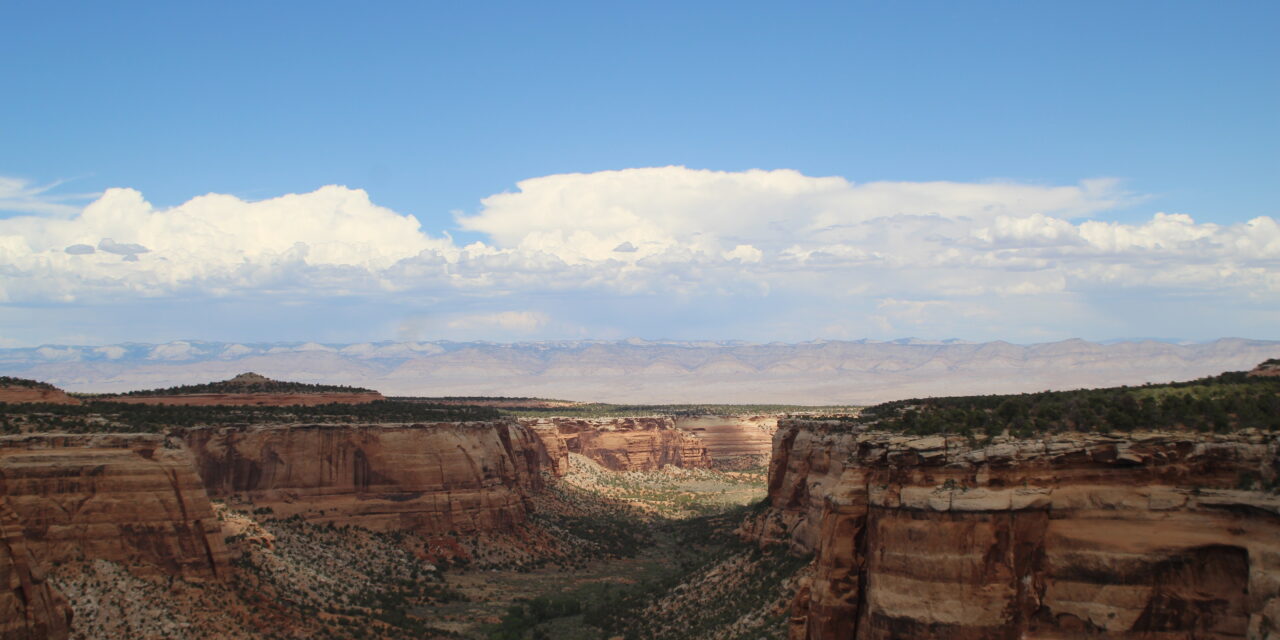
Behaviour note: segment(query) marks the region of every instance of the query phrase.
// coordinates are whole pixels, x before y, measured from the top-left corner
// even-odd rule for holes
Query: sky
[[[1026,342],[1147,337],[1202,340],[1226,336],[1280,339],[1280,38],[1280,4],[1269,2],[502,3],[81,3],[0,3],[0,347],[176,340],[358,342],[372,340],[712,339],[766,341],[917,337]]]

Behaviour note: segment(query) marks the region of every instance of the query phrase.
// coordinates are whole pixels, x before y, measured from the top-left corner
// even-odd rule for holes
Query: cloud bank
[[[546,176],[519,182],[515,191],[487,196],[476,213],[457,217],[458,228],[484,235],[485,241],[460,246],[443,230],[425,231],[415,218],[375,205],[363,190],[335,186],[253,202],[221,194],[202,195],[174,208],[156,209],[132,189],[110,189],[80,211],[29,206],[29,214],[0,220],[0,304],[85,305],[137,300],[282,296],[311,301],[357,296],[448,306],[450,312],[423,326],[537,336],[544,328],[568,326],[552,320],[610,300],[620,310],[593,325],[627,335],[664,335],[625,301],[670,299],[675,306],[710,301],[725,308],[725,323],[741,327],[743,308],[775,307],[752,325],[757,338],[776,330],[794,337],[860,337],[877,333],[945,336],[1005,318],[1052,335],[1079,323],[1108,322],[1092,296],[1177,297],[1187,304],[1234,302],[1272,307],[1280,298],[1280,225],[1269,216],[1229,225],[1203,223],[1184,213],[1155,213],[1137,224],[1106,221],[1105,213],[1141,200],[1110,178],[1063,186],[1018,183],[898,182],[854,183],[839,177],[810,177],[791,170],[729,172],[663,167]],[[0,205],[6,189],[29,200],[40,196],[17,182],[0,182]],[[775,308],[783,301],[812,320],[781,316]],[[1123,320],[1111,319],[1110,330],[1138,336]]]

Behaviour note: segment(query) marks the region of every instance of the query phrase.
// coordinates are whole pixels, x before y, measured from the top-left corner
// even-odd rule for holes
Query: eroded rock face
[[[190,579],[219,579],[226,574],[227,555],[216,517],[188,452],[180,444],[158,435],[64,435],[42,434],[0,437],[0,491],[21,527],[21,536],[35,566],[43,567],[52,562],[101,559],[127,564],[138,563]]]
[[[29,552],[22,530],[22,525],[4,497],[0,494],[0,640],[58,640],[68,637],[71,615],[70,609],[62,596],[45,581],[45,573]]]
[[[1003,440],[980,446],[954,437],[909,437],[880,433],[855,433],[836,423],[785,420],[777,434],[770,477],[771,509],[746,527],[759,541],[784,541],[815,554],[815,576],[793,605],[792,638],[1008,638],[1043,637],[1186,638],[1265,638],[1280,633],[1280,496],[1259,489],[1276,478],[1278,440],[1270,434],[1135,433],[1118,436],[1071,434],[1036,440]]]
[[[558,417],[526,421],[527,425],[545,434],[549,428],[554,428],[568,452],[581,454],[613,471],[646,471],[657,470],[669,465],[684,468],[704,468],[710,466],[710,458],[705,445],[697,436],[675,428],[674,420],[669,417],[634,417],[589,419]]]
[[[704,416],[682,417],[675,418],[675,427],[696,434],[705,445],[709,456],[716,461],[751,456],[768,457],[771,451],[773,434],[777,431],[778,416],[761,415],[757,416],[740,415],[729,416],[708,415]]]
[[[544,469],[548,470],[557,477],[562,477],[569,472],[569,450],[565,439],[561,436],[557,427],[549,422],[529,420],[531,421],[522,421],[542,443],[542,449],[545,454],[542,461]]]
[[[526,497],[542,488],[541,468],[548,455],[539,438],[529,429],[511,421],[406,425],[343,425],[269,426],[193,429],[183,435],[211,496],[252,503],[255,508],[269,508],[276,517],[299,515],[314,522],[357,525],[375,530],[410,530],[426,533],[465,532],[508,529],[526,520]]]

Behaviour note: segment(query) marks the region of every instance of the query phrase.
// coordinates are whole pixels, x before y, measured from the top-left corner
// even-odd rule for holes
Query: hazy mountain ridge
[[[1077,339],[1027,345],[1002,342],[970,343],[958,340],[826,341],[757,344],[732,341],[553,341],[505,344],[482,342],[386,342],[349,344],[291,343],[248,344],[192,341],[98,346],[49,346],[0,350],[0,373],[42,380],[75,391],[119,391],[206,382],[253,370],[275,378],[306,382],[365,386],[393,395],[520,395],[620,402],[726,402],[865,403],[912,396],[1029,391],[1190,379],[1229,370],[1247,370],[1265,359],[1280,356],[1280,342],[1227,338],[1203,343],[1177,344],[1152,340],[1095,343]]]

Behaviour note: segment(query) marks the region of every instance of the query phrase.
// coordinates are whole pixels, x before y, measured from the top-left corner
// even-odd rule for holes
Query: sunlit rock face
[[[723,461],[746,457],[757,457],[761,460],[767,459],[771,451],[773,434],[777,431],[777,415],[707,415],[675,418],[675,427],[696,434],[706,446],[710,457],[715,461]]]
[[[541,471],[549,458],[543,443],[532,430],[511,421],[402,425],[300,425],[191,429],[183,435],[195,458],[199,474],[213,497],[252,504],[255,509],[269,509],[277,517],[301,516],[315,522],[356,525],[375,530],[409,530],[424,533],[468,532],[509,529],[526,520],[526,498],[542,488]]]
[[[42,566],[52,562],[101,559],[127,564],[137,563],[191,579],[216,579],[225,576],[227,557],[216,516],[187,449],[161,435],[135,434],[61,435],[43,434],[0,437],[0,479],[3,497],[19,523],[28,553]]]
[[[674,419],[664,416],[587,419],[559,417],[526,421],[529,426],[549,435],[552,427],[569,452],[583,455],[613,471],[652,471],[667,466],[686,468],[704,468],[710,466],[711,461],[707,448],[701,439],[695,435],[675,428]]]
[[[815,577],[794,601],[790,633],[796,639],[855,638],[1265,638],[1280,633],[1280,496],[1261,488],[1275,482],[1279,446],[1273,434],[1134,433],[1121,436],[1064,433],[1033,440],[1000,439],[980,444],[953,437],[920,437],[854,432],[835,422],[783,421],[775,438],[770,480],[770,508],[747,525],[746,534],[763,543],[785,543],[815,556]]]

